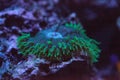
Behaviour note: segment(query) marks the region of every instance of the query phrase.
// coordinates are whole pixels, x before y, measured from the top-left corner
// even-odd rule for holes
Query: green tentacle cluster
[[[80,23],[76,24],[70,23],[66,23],[65,25],[66,27],[70,27],[76,29],[76,31],[80,31],[78,32],[83,33],[84,36],[85,30],[81,27],[82,25]]]
[[[41,58],[44,58],[48,60],[56,60],[60,61],[71,58],[72,57],[77,53],[80,52],[79,55],[81,55],[81,51],[86,52],[89,57],[91,62],[96,62],[99,55],[100,50],[97,45],[98,45],[98,42],[86,36],[85,32],[83,28],[80,24],[67,23],[64,25],[58,25],[60,26],[55,25],[50,28],[47,28],[39,32],[33,37],[30,36],[30,34],[23,34],[23,35],[18,37],[18,46],[20,53],[24,55],[33,54]]]

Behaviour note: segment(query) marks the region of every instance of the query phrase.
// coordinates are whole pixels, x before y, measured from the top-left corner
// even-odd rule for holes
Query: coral
[[[70,22],[72,23],[67,23],[59,25],[55,25],[51,27],[45,29],[39,32],[34,36],[32,36],[29,34],[24,34],[23,32],[22,36],[19,36],[17,42],[18,40],[18,46],[20,53],[24,55],[33,54],[41,58],[44,58],[51,61],[61,61],[69,59],[76,56],[76,55],[79,56],[82,54],[82,51],[84,55],[85,54],[87,53],[88,58],[89,56],[90,62],[96,62],[99,55],[100,50],[99,49],[97,46],[98,44],[98,42],[90,38],[86,35],[84,30],[80,23],[74,23]]]

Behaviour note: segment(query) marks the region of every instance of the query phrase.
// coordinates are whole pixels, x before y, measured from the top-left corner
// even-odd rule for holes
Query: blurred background
[[[48,76],[49,80],[98,80],[120,80],[120,0],[0,0],[0,25],[1,31],[7,32],[5,33],[0,32],[1,39],[3,37],[8,37],[12,34],[19,34],[16,29],[15,27],[13,30],[13,26],[18,26],[24,32],[30,32],[35,33],[39,28],[33,27],[34,26],[40,27],[40,28],[44,28],[50,23],[56,22],[60,20],[58,19],[65,18],[69,18],[74,20],[74,17],[77,17],[85,29],[88,36],[100,42],[99,46],[101,50],[100,56],[98,62],[94,64],[95,68],[93,69],[95,70],[97,75],[94,75],[94,78],[90,79],[89,75],[83,75],[81,79],[79,78],[79,72],[80,71],[76,72],[78,70],[77,69],[72,71],[74,72],[78,73],[78,74],[72,74],[69,70],[77,68],[78,67],[71,67],[67,68],[66,73],[62,71],[56,75]],[[6,30],[1,28],[5,26],[6,26],[10,29],[12,29],[12,33],[8,32],[5,31]],[[81,67],[78,64],[72,63],[73,64],[69,66],[77,66]],[[63,73],[67,75],[65,76],[61,76]],[[45,80],[47,78],[41,78],[41,80]],[[26,23],[23,21],[27,21]],[[15,10],[13,11],[10,10]],[[29,29],[31,28],[32,30]],[[9,35],[7,34],[10,33]]]

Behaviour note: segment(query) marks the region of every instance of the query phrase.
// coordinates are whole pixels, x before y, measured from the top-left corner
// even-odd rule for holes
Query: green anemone
[[[44,58],[48,60],[55,60],[60,61],[72,58],[73,57],[77,54],[78,56],[78,51],[80,56],[82,52],[87,53],[87,55],[90,59],[90,62],[96,62],[99,56],[100,49],[99,49],[97,45],[99,44],[98,42],[88,37],[87,36],[83,28],[79,23],[77,24],[70,23],[66,23],[63,25],[58,25],[60,26],[55,25],[53,26],[40,31],[34,36],[32,36],[29,34],[22,34],[22,36],[19,36],[17,42],[18,40],[18,46],[20,53],[24,55],[33,54],[41,58]]]

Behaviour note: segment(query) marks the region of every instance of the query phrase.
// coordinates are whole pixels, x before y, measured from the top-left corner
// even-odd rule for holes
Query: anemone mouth
[[[23,34],[22,36],[18,37],[18,46],[20,53],[24,55],[33,54],[41,58],[44,58],[51,61],[58,61],[67,60],[71,58],[76,56],[76,54],[78,55],[82,55],[82,54],[86,55],[87,54],[88,57],[90,57],[90,62],[96,62],[99,55],[98,53],[100,52],[100,51],[97,45],[98,45],[98,42],[86,36],[86,33],[85,35],[84,30],[80,25],[76,24],[65,24],[67,25],[62,25],[58,27],[56,27],[48,28],[39,32],[33,37],[30,36],[30,34]],[[87,53],[80,53],[79,54],[77,53],[82,51]]]
[[[55,38],[53,39],[63,38],[63,36],[58,32],[48,32],[46,36],[49,38]]]

